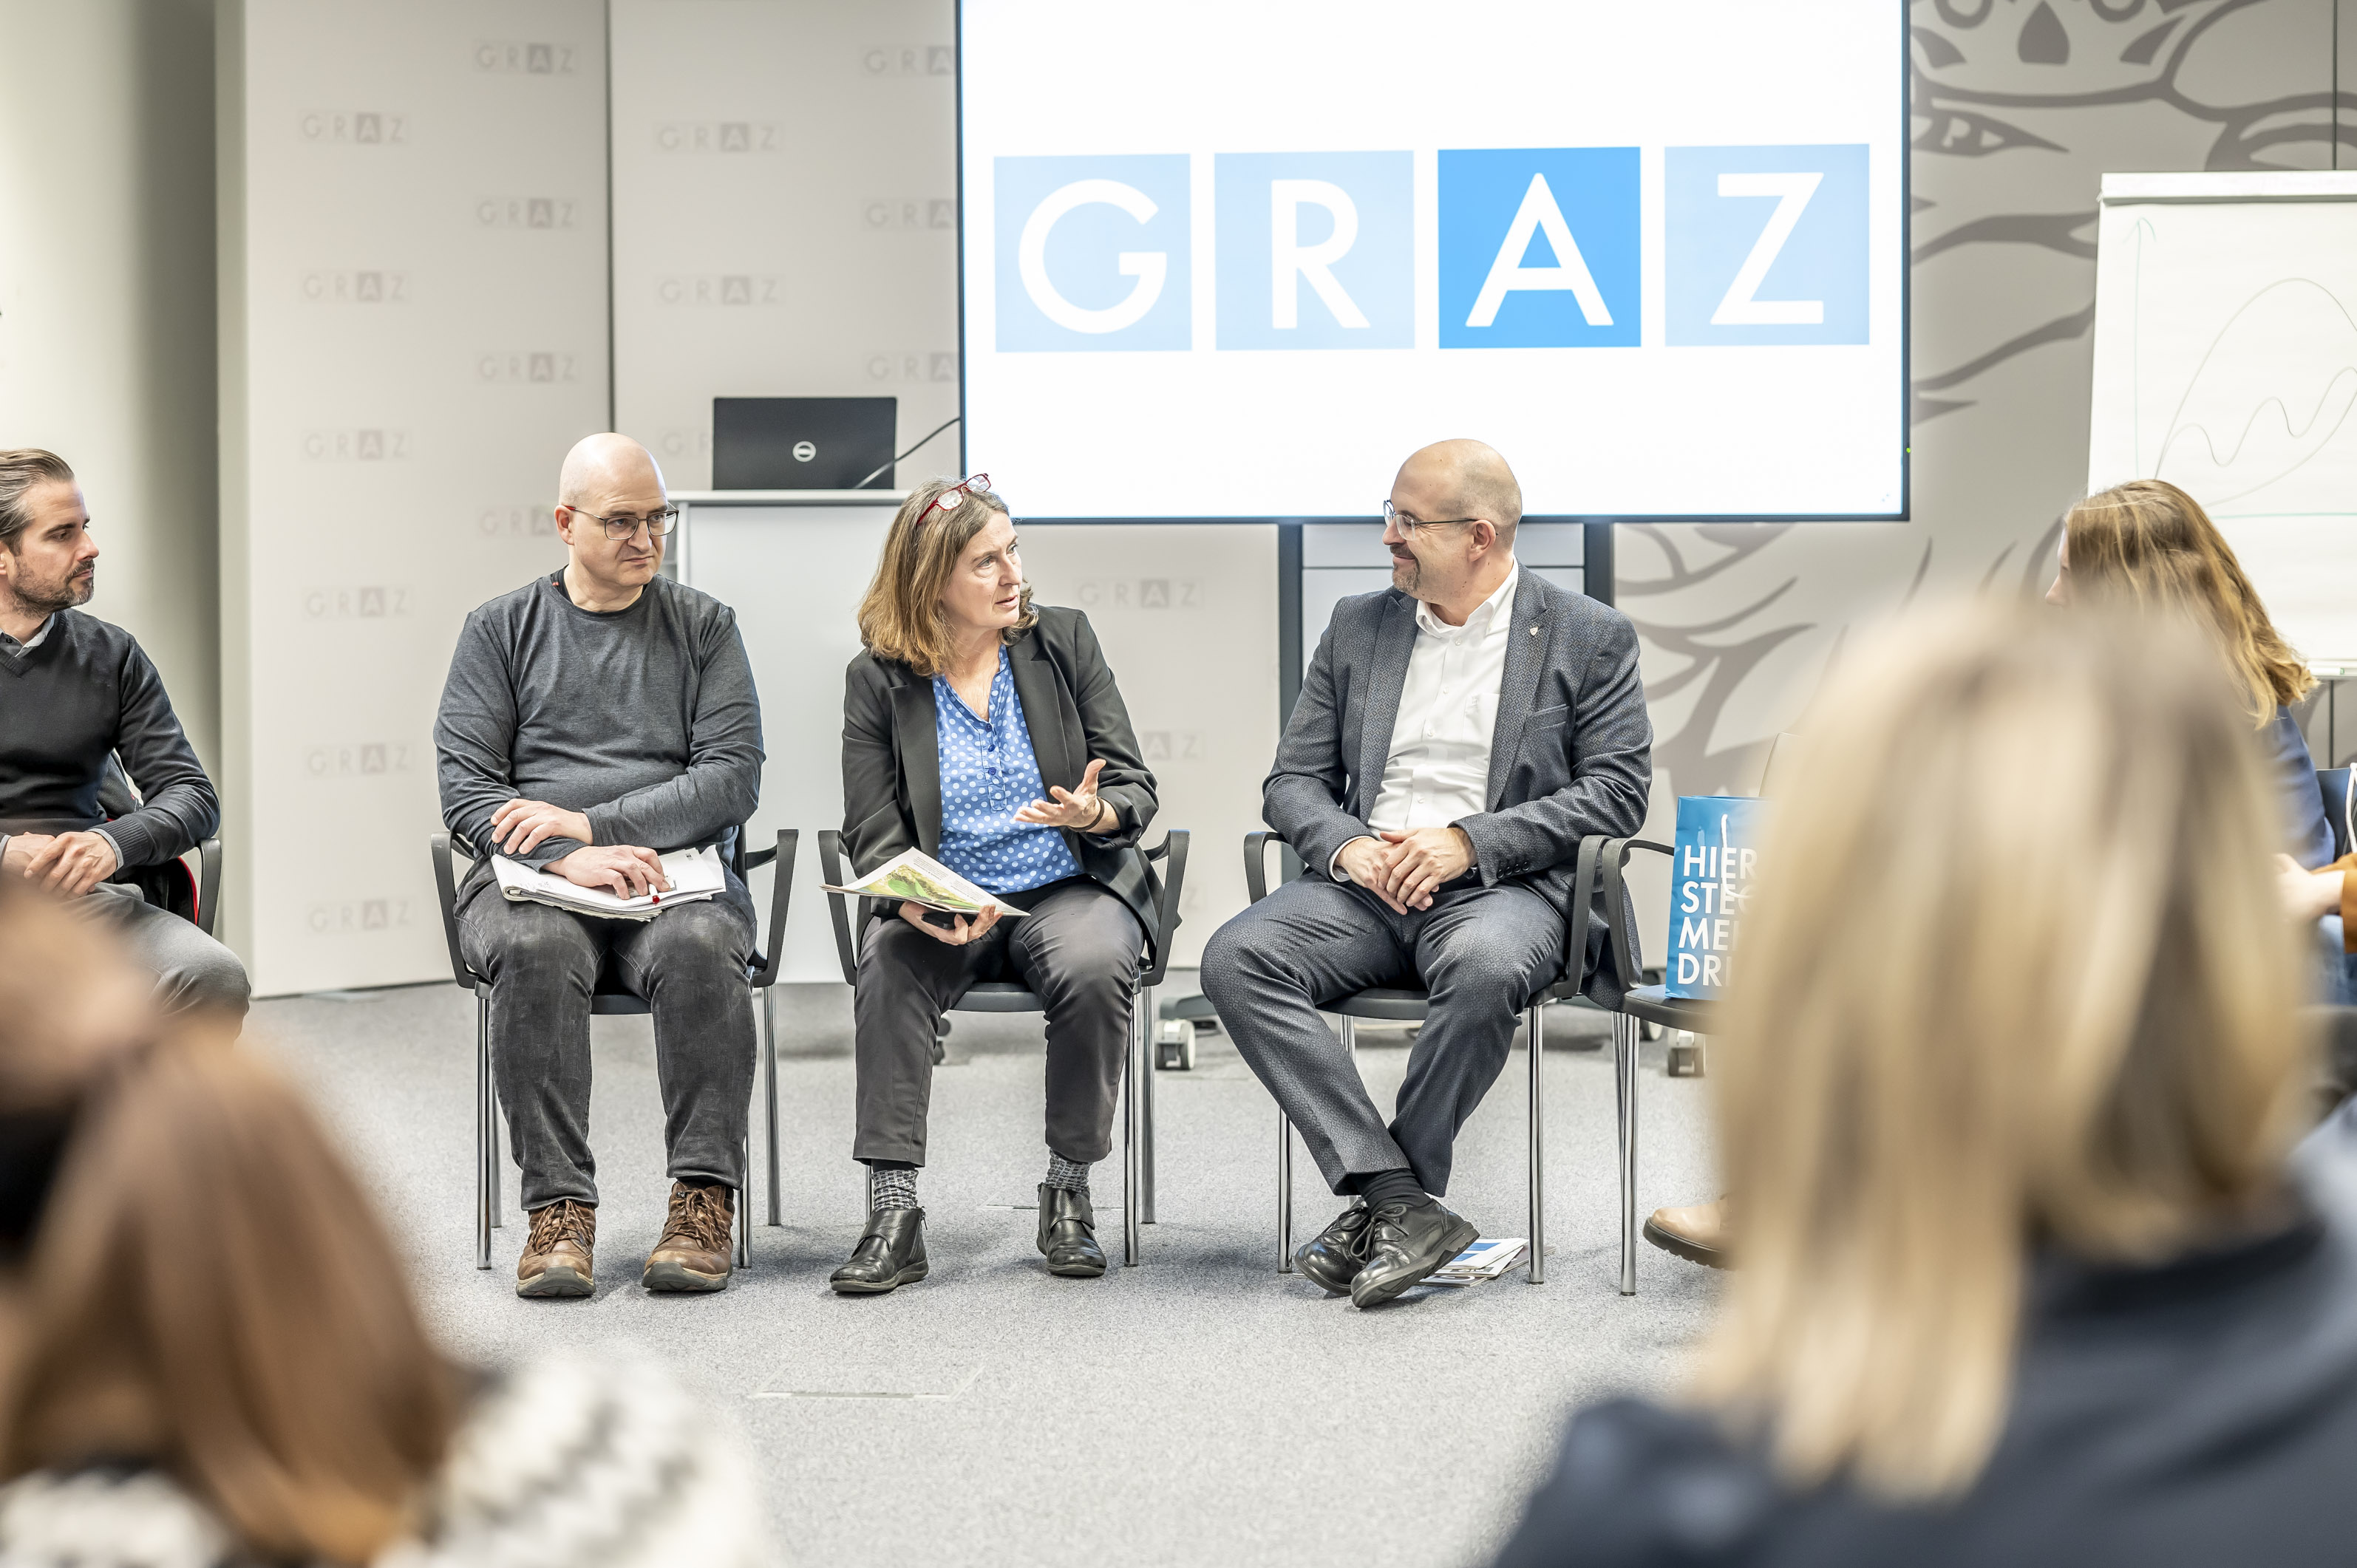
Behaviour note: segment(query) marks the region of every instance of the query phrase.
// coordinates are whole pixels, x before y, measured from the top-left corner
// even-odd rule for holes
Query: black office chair
[[[1532,997],[1525,1007],[1528,1046],[1528,1127],[1529,1284],[1544,1283],[1544,1007],[1551,1003],[1578,1000],[1585,964],[1585,928],[1579,929],[1566,956],[1564,976]],[[1358,1020],[1421,1023],[1428,1013],[1428,993],[1417,987],[1372,987],[1326,1004],[1322,1009],[1340,1017],[1342,1045],[1355,1056],[1355,1025]],[[1278,1273],[1293,1273],[1292,1127],[1280,1108],[1278,1135]],[[1256,830],[1244,835],[1244,867],[1250,902],[1256,903],[1267,895],[1266,846],[1285,843],[1280,834]],[[1584,854],[1575,868],[1573,908],[1589,908],[1593,887],[1594,859]]]
[[[1674,847],[1652,841],[1595,837],[1583,841],[1580,853],[1584,862],[1593,855],[1600,869],[1604,904],[1610,931],[1607,958],[1624,984],[1624,999],[1613,1020],[1622,1211],[1620,1294],[1635,1294],[1639,1225],[1636,1204],[1638,1065],[1641,1024],[1701,1035],[1712,1033],[1716,1003],[1668,996],[1665,984],[1627,984],[1628,981],[1641,978],[1641,952],[1635,932],[1634,912],[1624,875],[1629,854],[1641,849],[1674,857]]]
[[[1124,1131],[1124,1265],[1135,1267],[1141,1259],[1142,1225],[1153,1222],[1153,1072],[1149,1045],[1154,1020],[1153,992],[1165,977],[1176,929],[1190,837],[1189,830],[1169,830],[1160,844],[1142,851],[1148,859],[1165,862],[1151,967],[1141,972],[1134,987],[1131,1031],[1126,1051]],[[1027,988],[1010,982],[986,982],[973,986],[952,1012],[1028,1013],[1044,1011],[1043,1002]],[[827,896],[841,967],[846,984],[856,985],[857,956],[846,897],[830,891]],[[839,832],[822,829],[817,837],[825,883],[845,886]]]
[[[453,979],[477,1000],[477,1268],[490,1268],[490,1230],[504,1224],[500,1209],[498,1100],[491,1072],[489,1018],[491,985],[467,963],[461,949],[455,908],[457,880],[451,860],[454,850],[470,863],[478,857],[471,845],[447,832],[435,832],[428,840]],[[780,830],[773,847],[748,853],[742,829],[734,835],[731,863],[741,881],[760,865],[775,864],[767,940],[758,962],[748,966],[748,985],[764,1004],[777,977],[798,840],[796,830]],[[767,1029],[756,1024],[765,1111],[768,1224],[781,1224],[774,1019]],[[606,966],[600,972],[590,1000],[592,1015],[631,1015],[650,1013],[650,1005]],[[747,1191],[738,1191],[735,1204],[737,1267],[749,1265],[749,1204]],[[750,1173],[748,1134],[741,1155]]]
[[[186,919],[210,937],[217,934],[219,890],[223,865],[221,839],[217,835],[201,840],[191,852],[197,856],[197,867],[193,875],[182,856],[122,871],[111,879],[138,887],[147,903]],[[110,751],[102,769],[99,791],[100,811],[110,822],[139,808],[142,801],[116,755]]]

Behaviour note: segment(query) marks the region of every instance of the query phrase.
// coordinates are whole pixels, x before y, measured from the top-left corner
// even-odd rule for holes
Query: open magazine
[[[643,920],[654,918],[666,908],[712,898],[726,889],[726,875],[716,848],[670,852],[658,857],[671,890],[626,899],[606,889],[584,887],[554,874],[538,870],[503,855],[493,855],[493,869],[504,897],[512,901],[536,901],[578,913],[604,918]]]
[[[970,917],[996,905],[1002,918],[1022,916],[1026,911],[996,897],[920,851],[909,850],[891,858],[871,873],[843,886],[826,885],[825,891],[897,902],[913,902],[925,908]]]
[[[1528,1242],[1523,1238],[1480,1239],[1424,1281],[1427,1284],[1468,1285],[1497,1278],[1528,1258]]]

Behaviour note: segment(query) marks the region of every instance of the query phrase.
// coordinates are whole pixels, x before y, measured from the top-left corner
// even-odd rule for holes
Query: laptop
[[[713,401],[713,488],[719,490],[851,489],[874,474],[866,488],[884,491],[893,488],[892,462],[897,434],[897,398],[885,397],[780,398],[716,397]]]

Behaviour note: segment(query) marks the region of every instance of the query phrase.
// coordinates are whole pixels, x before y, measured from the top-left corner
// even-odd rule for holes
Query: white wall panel
[[[713,396],[895,395],[903,448],[958,412],[954,78],[951,0],[887,0],[867,4],[748,4],[741,0],[613,0],[614,333],[619,427],[655,448],[675,489],[708,487]],[[910,459],[902,484],[956,467],[954,429]]]
[[[603,12],[593,0],[247,0],[222,7],[223,632],[233,937],[264,993],[423,980],[448,972],[423,841],[438,821],[430,725],[457,631],[468,608],[562,563],[547,510],[565,448],[608,423]]]
[[[0,106],[0,446],[53,448],[77,468],[102,551],[91,615],[131,629],[158,667],[184,727],[208,767],[219,767],[213,277],[212,81],[201,67],[213,33],[209,0],[0,0],[0,38],[17,79]]]
[[[796,882],[781,961],[786,982],[840,982],[841,969],[823,898],[815,832],[844,822],[840,758],[845,667],[861,648],[855,618],[894,510],[890,506],[748,507],[698,504],[690,509],[683,539],[684,581],[733,605],[760,698],[766,763],[760,804],[748,834],[755,846],[769,843],[782,827],[801,830]],[[769,874],[759,873],[753,885],[760,908],[768,910]]]

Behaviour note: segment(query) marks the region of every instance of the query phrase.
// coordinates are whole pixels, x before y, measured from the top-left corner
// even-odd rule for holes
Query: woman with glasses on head
[[[1772,817],[1712,1060],[1722,1165],[1742,1202],[1742,1252],[1684,1395],[1670,1405],[1618,1402],[1579,1416],[1499,1568],[1640,1564],[2301,1564],[2345,1562],[2357,1524],[2357,1165],[2286,1159],[2309,1114],[2313,1047],[2295,1012],[2302,942],[2280,909],[2266,863],[2281,832],[2268,778],[2212,650],[2177,626],[1990,605],[1910,619],[1844,663]]]
[[[977,982],[1017,981],[1039,996],[1046,1012],[1048,1176],[1040,1187],[1037,1245],[1055,1274],[1094,1278],[1107,1267],[1094,1231],[1088,1168],[1108,1154],[1140,959],[1153,931],[1158,881],[1137,844],[1158,803],[1114,676],[1082,612],[1033,606],[1007,506],[981,474],[962,481],[935,480],[912,490],[893,520],[858,618],[864,649],[846,671],[844,846],[857,875],[918,849],[1026,914],[949,917],[911,903],[863,908],[855,1002],[858,1123],[853,1155],[870,1168],[871,1210],[854,1255],[830,1280],[840,1294],[883,1294],[928,1273],[915,1172],[924,1164],[933,1047],[940,1020]]]

